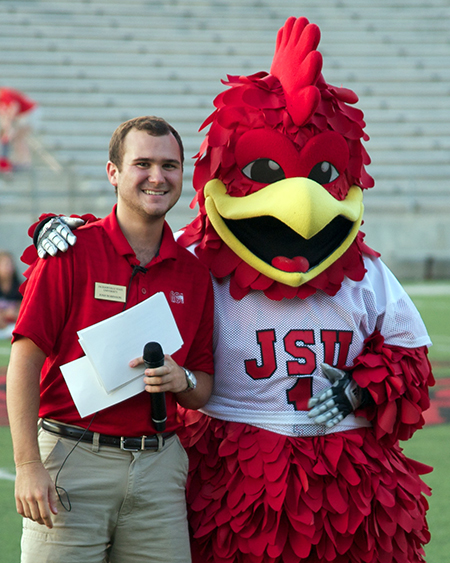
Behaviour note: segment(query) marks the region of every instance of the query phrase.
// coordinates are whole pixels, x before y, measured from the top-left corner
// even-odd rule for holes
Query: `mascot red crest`
[[[201,127],[211,126],[196,161],[194,185],[200,210],[197,218],[185,231],[180,240],[184,246],[200,241],[196,251],[217,278],[231,276],[230,290],[233,297],[240,300],[250,289],[263,290],[270,299],[305,297],[320,289],[332,295],[336,293],[344,276],[359,281],[364,275],[361,251],[370,252],[359,229],[363,214],[362,189],[373,187],[373,181],[364,168],[370,161],[360,139],[366,139],[362,111],[349,106],[357,101],[356,95],[349,90],[328,85],[321,74],[322,56],[316,49],[320,38],[319,28],[305,19],[289,18],[279,33],[270,75],[262,72],[248,77],[229,77],[229,89],[215,99],[216,110]]]

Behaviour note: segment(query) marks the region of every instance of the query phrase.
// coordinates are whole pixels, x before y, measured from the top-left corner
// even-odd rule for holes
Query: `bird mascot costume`
[[[429,407],[428,387],[434,383],[426,351],[430,343],[425,327],[411,300],[376,252],[364,244],[362,231],[363,192],[375,183],[364,168],[370,161],[361,141],[365,140],[363,113],[354,107],[357,97],[351,90],[327,84],[322,74],[322,57],[318,50],[320,29],[305,18],[289,18],[279,32],[270,72],[228,77],[227,88],[214,100],[215,110],[202,126],[210,126],[196,159],[194,182],[199,213],[192,223],[182,230],[177,242],[190,249],[210,268],[215,290],[215,382],[212,397],[202,411],[180,411],[186,424],[182,438],[191,462],[187,492],[193,563],[418,563],[424,561],[423,545],[430,541],[426,518],[428,488],[419,477],[431,468],[405,457],[398,441],[409,439],[424,423],[422,412]]]
[[[427,488],[418,476],[429,469],[405,457],[398,445],[425,424],[421,413],[429,406],[428,387],[433,381],[427,355],[428,336],[417,311],[400,285],[373,250],[364,244],[361,231],[363,190],[374,185],[364,166],[370,162],[361,141],[366,139],[362,112],[352,106],[358,99],[352,91],[328,85],[321,74],[320,29],[303,18],[289,18],[278,34],[271,72],[228,78],[227,89],[214,100],[215,110],[202,126],[211,125],[196,160],[194,183],[199,214],[178,239],[182,245],[195,247],[196,255],[211,269],[215,294],[215,383],[212,397],[202,412],[185,412],[186,443],[191,465],[187,492],[195,563],[327,563],[410,563],[424,561],[422,545],[430,539],[425,519]]]

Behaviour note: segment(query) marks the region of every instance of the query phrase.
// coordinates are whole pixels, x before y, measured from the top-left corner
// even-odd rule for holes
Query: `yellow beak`
[[[204,189],[206,211],[213,226],[220,237],[240,258],[258,271],[272,279],[296,288],[318,275],[344,254],[355,239],[361,225],[363,213],[362,190],[357,185],[352,186],[344,200],[338,201],[325,189],[319,184],[307,178],[291,178],[281,180],[245,197],[233,197],[227,194],[225,185],[219,180],[215,179],[207,183]],[[270,218],[268,225],[274,225],[274,220],[284,225],[285,233],[290,240],[291,254],[296,252],[296,239],[299,243],[299,256],[306,249],[311,256],[321,236],[321,243],[328,232],[323,230],[338,218],[343,219],[348,228],[336,241],[328,241],[332,248],[325,256],[320,256],[317,263],[309,258],[313,265],[305,272],[283,271],[273,266],[267,255],[263,258],[255,248],[259,245],[266,246],[271,244],[271,228],[253,233],[257,243],[252,245],[252,250],[240,239],[239,232],[234,226],[245,225],[246,233],[254,226],[256,218],[260,218],[259,225],[263,224],[264,218]],[[284,256],[285,249],[281,247],[276,249],[274,244],[274,256]]]

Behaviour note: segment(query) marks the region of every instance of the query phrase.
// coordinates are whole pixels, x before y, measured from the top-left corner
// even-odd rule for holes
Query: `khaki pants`
[[[191,563],[185,500],[185,487],[188,463],[187,456],[177,437],[168,439],[161,452],[127,452],[116,448],[94,445],[80,442],[68,458],[59,476],[57,485],[65,490],[68,496],[60,490],[62,501],[67,507],[70,500],[71,510],[67,511],[58,501],[58,513],[54,518],[54,528],[50,529],[24,518],[21,563]],[[41,429],[38,435],[42,458],[53,479],[76,442],[56,436]]]

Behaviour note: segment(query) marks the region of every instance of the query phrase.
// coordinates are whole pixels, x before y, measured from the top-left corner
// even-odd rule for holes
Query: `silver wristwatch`
[[[184,392],[189,392],[195,389],[197,385],[197,380],[193,372],[188,369],[184,367],[182,367],[185,373],[186,377],[187,387]]]

